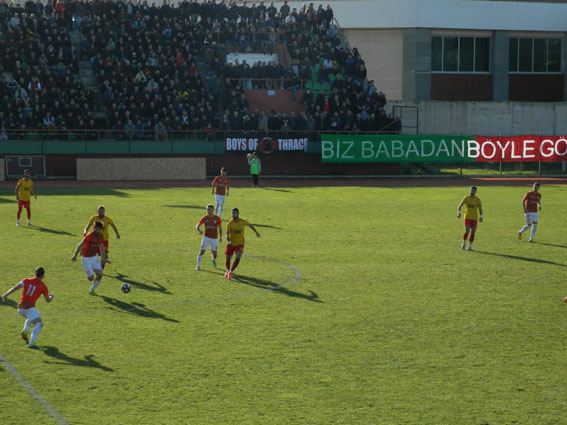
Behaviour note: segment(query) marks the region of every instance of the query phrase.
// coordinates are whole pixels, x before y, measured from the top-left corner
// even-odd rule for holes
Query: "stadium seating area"
[[[79,1],[50,1],[45,5],[29,0],[23,7],[0,4],[0,112],[1,139],[28,139],[38,137],[36,130],[41,129],[41,137],[96,138],[104,128],[104,138],[160,139],[186,137],[187,132],[205,131],[209,136],[216,131],[258,130],[281,131],[395,131],[400,124],[384,114],[385,97],[367,77],[364,61],[356,49],[349,49],[332,23],[333,12],[330,6],[316,8],[311,4],[298,11],[284,4],[278,11],[273,5],[239,3],[184,1],[175,7],[166,4],[149,6],[147,2]],[[295,98],[297,89],[302,89],[304,110],[289,115],[249,109],[244,89],[289,89]],[[229,52],[254,53],[278,53],[280,61],[265,63],[227,63],[226,57]],[[81,74],[92,75],[90,84],[84,84]]]

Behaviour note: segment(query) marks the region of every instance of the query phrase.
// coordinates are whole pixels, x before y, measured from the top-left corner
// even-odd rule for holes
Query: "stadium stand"
[[[384,113],[385,98],[373,81],[368,81],[364,61],[356,48],[350,49],[340,35],[330,6],[303,6],[300,10],[292,9],[285,2],[278,11],[273,5],[240,3],[184,1],[175,6],[113,1],[50,1],[45,5],[29,0],[23,6],[0,3],[0,113],[1,139],[95,139],[158,140],[194,137],[209,138],[216,131],[253,131],[396,132],[401,124]],[[291,112],[263,111],[250,106],[246,92],[260,89],[289,91],[295,103]],[[276,53],[279,61],[250,63],[226,60],[229,53]]]

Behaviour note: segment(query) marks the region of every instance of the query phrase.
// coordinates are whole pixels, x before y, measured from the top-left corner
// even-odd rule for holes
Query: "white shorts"
[[[88,278],[94,274],[94,270],[102,270],[100,259],[97,255],[92,257],[82,257],[82,262],[84,270]]]
[[[216,205],[221,206],[224,204],[225,200],[225,195],[220,195],[216,194],[215,197],[215,199]]]
[[[526,224],[529,225],[533,223],[537,223],[538,221],[538,212],[534,212],[530,213],[525,213]]]
[[[41,317],[38,311],[35,307],[31,307],[33,308],[25,309],[19,309],[18,307],[18,314],[22,316],[31,321],[32,321]]]
[[[211,250],[213,251],[217,251],[218,247],[218,239],[214,239],[203,236],[202,242],[200,247],[202,251],[206,250],[210,245]]]

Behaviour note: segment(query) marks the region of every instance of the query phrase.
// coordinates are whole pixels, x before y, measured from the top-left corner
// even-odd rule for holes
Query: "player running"
[[[71,259],[74,263],[79,252],[81,250],[82,262],[88,281],[93,281],[93,282],[88,294],[94,294],[94,291],[98,286],[103,276],[103,269],[100,263],[110,262],[106,257],[106,252],[103,243],[102,228],[103,230],[103,223],[95,220],[93,231],[87,234],[78,245]]]
[[[19,180],[15,188],[15,192],[18,203],[17,222],[17,226],[20,226],[20,217],[23,206],[26,209],[28,221],[27,220],[28,225],[32,226],[31,219],[31,215],[30,202],[31,194],[33,194],[35,200],[37,197],[33,187],[33,182],[30,178],[30,173],[27,168],[24,172],[23,178]]]
[[[244,249],[244,231],[246,226],[250,227],[255,232],[257,237],[260,238],[260,234],[256,230],[254,226],[246,220],[239,218],[239,210],[235,207],[232,211],[232,220],[227,224],[226,233],[226,238],[228,243],[225,251],[226,257],[226,272],[224,277],[230,280],[234,271],[238,265]],[[232,266],[230,264],[232,255],[235,254],[236,258]]]
[[[458,206],[457,218],[460,218],[461,214],[461,206],[465,205],[464,221],[465,231],[463,234],[463,241],[461,246],[461,250],[465,250],[467,238],[470,232],[469,244],[468,245],[468,250],[472,252],[472,244],[474,240],[477,226],[477,222],[483,222],[483,214],[481,200],[475,196],[477,189],[474,185],[470,189],[470,194],[464,197]]]
[[[230,182],[228,178],[226,177],[228,173],[227,169],[224,166],[220,171],[220,175],[215,178],[212,183],[212,194],[215,194],[215,207],[214,214],[220,217],[222,216],[223,207],[225,200],[225,196],[229,196],[229,186]]]
[[[200,249],[201,249],[197,259],[197,265],[195,270],[200,270],[200,266],[203,254],[209,245],[212,252],[212,262],[214,267],[216,268],[216,262],[218,246],[218,241],[222,242],[222,223],[221,218],[213,214],[214,206],[210,204],[206,206],[207,215],[203,216],[197,224],[196,229],[201,236],[203,233],[200,228],[204,223],[205,227],[205,231],[202,240]]]
[[[536,182],[533,186],[533,190],[525,194],[522,201],[526,223],[518,232],[518,239],[522,240],[522,234],[531,227],[531,232],[529,242],[534,243],[534,236],[536,232],[538,221],[538,210],[541,210],[541,194],[539,193],[540,183]]]
[[[42,280],[45,275],[44,267],[38,267],[35,271],[35,278],[28,278],[24,279],[12,288],[2,295],[2,301],[5,302],[8,296],[23,287],[23,291],[18,308],[18,314],[26,318],[23,329],[20,333],[23,340],[28,344],[28,348],[37,349],[41,348],[35,343],[38,337],[43,325],[41,317],[35,306],[37,300],[42,294],[48,303],[54,299],[54,294],[48,294],[48,288]],[[30,340],[29,336],[29,330],[33,324],[34,326]]]
[[[113,221],[110,217],[105,216],[105,207],[101,205],[97,209],[97,215],[93,216],[89,219],[88,223],[84,230],[83,236],[86,236],[90,227],[94,224],[95,221],[99,221],[103,224],[103,228],[101,233],[103,238],[103,244],[105,248],[106,255],[108,258],[109,248],[109,235],[108,226],[112,226],[115,233],[117,239],[121,239],[119,233]],[[102,263],[102,270],[105,266],[105,263]]]

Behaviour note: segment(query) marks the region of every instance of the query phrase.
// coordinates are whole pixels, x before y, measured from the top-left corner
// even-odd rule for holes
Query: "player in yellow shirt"
[[[30,202],[31,194],[33,194],[35,200],[37,197],[33,187],[33,182],[30,178],[30,173],[28,169],[24,170],[24,174],[23,178],[19,180],[15,188],[15,192],[18,203],[17,222],[17,226],[20,226],[20,218],[22,207],[26,208],[27,215],[28,221],[28,225],[32,225],[31,222],[31,215]]]
[[[97,215],[91,217],[86,227],[85,227],[83,236],[86,236],[90,227],[94,225],[96,221],[103,223],[103,228],[101,232],[103,239],[103,244],[105,248],[106,255],[108,258],[109,235],[108,226],[112,226],[115,233],[117,239],[121,239],[119,233],[113,221],[110,217],[105,216],[105,207],[101,205],[97,209]],[[103,270],[105,266],[106,261],[101,263]]]
[[[464,197],[458,206],[457,218],[460,218],[461,214],[461,206],[465,205],[464,221],[465,227],[465,231],[463,235],[463,241],[461,247],[464,250],[466,246],[466,241],[470,231],[468,250],[472,252],[472,244],[474,240],[477,226],[477,222],[483,222],[483,214],[481,200],[475,196],[477,189],[474,185],[470,189],[470,195]]]
[[[226,257],[226,272],[224,277],[230,280],[234,271],[239,263],[244,247],[244,231],[246,226],[250,227],[259,239],[260,235],[256,230],[254,226],[246,220],[239,218],[239,210],[235,207],[232,211],[232,220],[227,224],[226,233],[226,238],[228,243],[225,251]],[[235,254],[236,258],[232,266],[230,264],[232,255]]]

